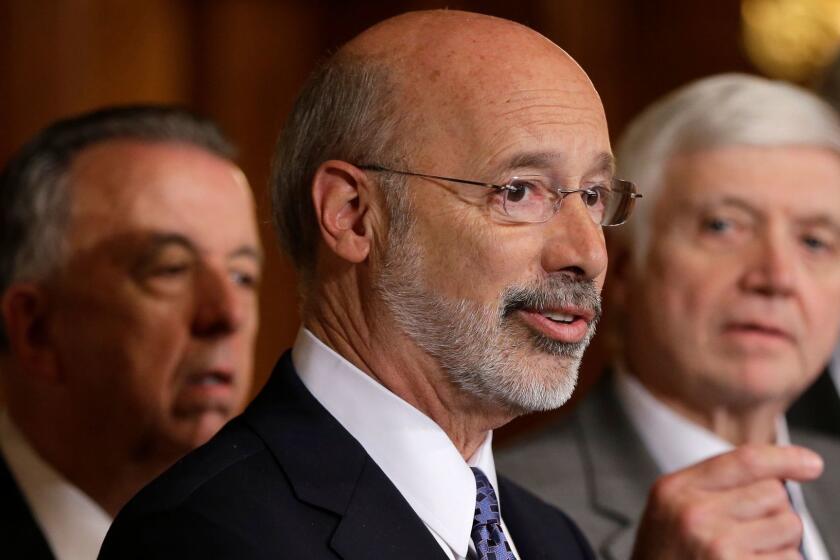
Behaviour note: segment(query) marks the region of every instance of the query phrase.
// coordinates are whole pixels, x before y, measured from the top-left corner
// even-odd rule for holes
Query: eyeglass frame
[[[507,191],[514,191],[515,187],[510,184],[502,185],[486,182],[456,178],[389,168],[376,164],[362,164],[355,166],[361,170],[377,172],[391,173],[422,178],[439,180],[494,189],[502,192]],[[554,212],[544,220],[533,222],[512,220],[512,223],[544,223],[552,218],[559,210],[565,197],[571,194],[578,193],[593,194],[592,189],[567,189],[557,188],[550,191],[557,194],[558,200]],[[617,181],[624,185],[629,185],[630,191],[619,193],[627,196],[632,200],[639,198],[643,198],[643,194],[635,191],[636,187],[633,182],[620,179],[612,178],[611,183]],[[632,207],[627,216],[623,221],[613,224],[598,224],[602,227],[613,227],[622,225],[630,218]]]

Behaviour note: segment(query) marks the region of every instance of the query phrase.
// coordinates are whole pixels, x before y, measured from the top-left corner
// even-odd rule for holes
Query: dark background
[[[741,41],[741,4],[735,0],[585,0],[449,1],[398,0],[362,2],[279,0],[0,0],[0,161],[4,162],[21,143],[55,118],[106,104],[147,101],[178,102],[217,119],[240,147],[240,161],[256,192],[268,261],[261,301],[262,325],[257,352],[257,387],[263,383],[280,351],[291,344],[299,322],[294,275],[286,259],[278,254],[268,219],[266,187],[272,143],[299,87],[319,58],[376,21],[407,10],[443,7],[466,9],[500,16],[528,24],[566,49],[588,72],[602,97],[614,140],[634,113],[665,92],[700,76],[729,71],[759,72],[749,62]],[[603,362],[603,342],[597,342],[586,358],[584,385],[591,381]]]

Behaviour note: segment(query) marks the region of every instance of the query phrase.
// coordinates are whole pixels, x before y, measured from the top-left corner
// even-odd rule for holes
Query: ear
[[[48,298],[42,288],[34,284],[21,283],[11,285],[3,295],[0,309],[13,358],[27,374],[34,375],[49,382],[56,382],[59,378],[57,360],[49,339],[47,325]]]
[[[335,160],[323,162],[316,172],[312,184],[312,195],[316,215],[324,243],[337,255],[350,263],[361,263],[366,259],[370,251],[372,242],[372,234],[369,221],[371,196],[368,178],[360,169],[346,162]]]
[[[611,238],[608,242],[609,266],[610,270],[609,283],[609,299],[611,304],[623,309],[626,308],[627,298],[632,296],[631,291],[632,276],[635,270],[635,256],[630,245],[622,238]]]

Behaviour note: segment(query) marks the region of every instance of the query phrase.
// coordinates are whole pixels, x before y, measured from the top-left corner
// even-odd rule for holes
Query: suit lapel
[[[791,429],[791,438],[793,443],[812,449],[823,457],[825,468],[821,477],[815,481],[801,484],[807,509],[815,523],[828,552],[829,558],[840,558],[840,531],[838,531],[838,520],[840,520],[840,501],[837,497],[840,480],[840,447],[835,439],[827,438],[798,429]]]
[[[339,556],[348,560],[367,558],[446,559],[445,554],[429,531],[391,482],[360,445],[320,404],[301,382],[293,368],[289,352],[281,358],[266,387],[244,414],[245,420],[264,441],[290,482],[299,500],[332,512],[339,517],[331,545]]]
[[[788,420],[792,426],[819,431],[833,437],[840,436],[840,396],[833,380],[829,369],[827,368],[808,389],[790,408],[787,413]]]
[[[332,547],[341,557],[346,559],[395,558],[410,560],[443,559],[447,558],[441,547],[401,495],[372,460],[368,460],[359,477],[357,488],[333,537]]]
[[[613,520],[620,526],[602,542],[593,543],[599,554],[611,560],[623,560],[631,556],[638,520],[645,506],[649,489],[659,475],[658,469],[631,425],[614,393],[612,375],[606,374],[575,413],[577,436],[583,450],[588,487],[592,489],[593,509]]]
[[[586,539],[559,511],[512,484],[503,477],[498,477],[499,492],[502,517],[521,560],[568,560],[592,558],[592,552],[585,543]]]

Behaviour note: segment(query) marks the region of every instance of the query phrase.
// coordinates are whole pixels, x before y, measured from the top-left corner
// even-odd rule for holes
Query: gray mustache
[[[601,317],[602,309],[600,293],[594,281],[590,280],[583,281],[574,279],[567,276],[557,276],[539,280],[532,284],[508,287],[502,294],[502,318],[507,317],[515,311],[528,308],[534,309],[571,306],[591,311],[594,317],[593,323],[597,323]]]

